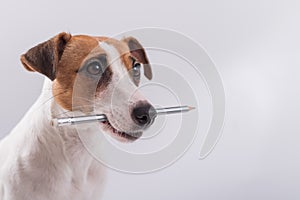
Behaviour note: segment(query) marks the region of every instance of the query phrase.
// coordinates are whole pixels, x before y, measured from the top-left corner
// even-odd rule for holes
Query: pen
[[[99,114],[99,115],[79,116],[74,117],[58,118],[53,119],[51,123],[53,127],[54,126],[62,126],[79,124],[88,123],[98,121],[102,121],[102,122],[107,120],[106,116],[103,114]],[[171,114],[187,112],[191,110],[195,109],[195,107],[187,106],[176,106],[174,107],[156,108],[155,110],[155,114],[158,115]]]

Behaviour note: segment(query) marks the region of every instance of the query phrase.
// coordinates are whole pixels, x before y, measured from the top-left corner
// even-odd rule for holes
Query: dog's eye
[[[134,64],[132,70],[133,68],[133,76],[140,77],[140,72],[141,64],[140,63],[136,63]]]
[[[86,69],[88,73],[90,73],[92,75],[99,75],[103,73],[103,70],[100,63],[95,61],[95,62],[90,63],[87,67]]]
[[[139,85],[140,79],[140,74],[141,64],[135,61],[134,61],[132,69],[132,77],[135,84],[135,85]]]

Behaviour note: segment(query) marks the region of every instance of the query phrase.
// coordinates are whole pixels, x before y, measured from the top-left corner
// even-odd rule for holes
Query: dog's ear
[[[139,44],[138,40],[132,37],[127,37],[122,40],[123,41],[128,45],[128,46],[132,55],[132,56],[136,58],[138,62],[142,63],[144,68],[144,74],[150,81],[152,78],[152,73],[151,66],[148,59],[144,49],[140,43]]]
[[[60,60],[65,48],[67,43],[68,43],[72,36],[68,33],[63,32],[47,41],[40,44],[32,48],[25,53],[26,54],[21,55],[21,61],[23,65],[27,70],[32,71],[36,71],[41,73],[45,75],[50,79],[53,81],[56,77],[56,68],[59,61]]]

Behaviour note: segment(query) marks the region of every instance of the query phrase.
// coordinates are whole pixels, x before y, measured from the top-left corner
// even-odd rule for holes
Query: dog
[[[99,130],[122,142],[131,142],[142,136],[143,131],[151,125],[156,115],[149,114],[154,108],[137,89],[141,78],[141,69],[149,80],[153,77],[148,58],[142,45],[133,37],[126,37],[120,40],[106,37],[96,37],[84,35],[73,35],[63,32],[50,39],[30,49],[20,57],[21,62],[26,69],[33,72],[38,72],[46,76],[41,95],[19,123],[0,143],[0,200],[64,200],[68,199],[77,200],[100,200],[106,178],[105,167],[88,153],[78,135],[77,129],[73,126],[56,127],[51,125],[51,120],[56,117],[67,117],[80,113],[86,115],[93,113],[105,114],[108,120],[97,124]]]

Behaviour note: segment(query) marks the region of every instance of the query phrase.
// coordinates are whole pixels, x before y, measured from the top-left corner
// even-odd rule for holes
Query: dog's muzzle
[[[155,109],[151,104],[146,101],[139,101],[134,107],[132,110],[131,115],[132,120],[134,121],[136,125],[145,129],[146,128],[150,126],[153,123],[156,116],[157,115]]]

